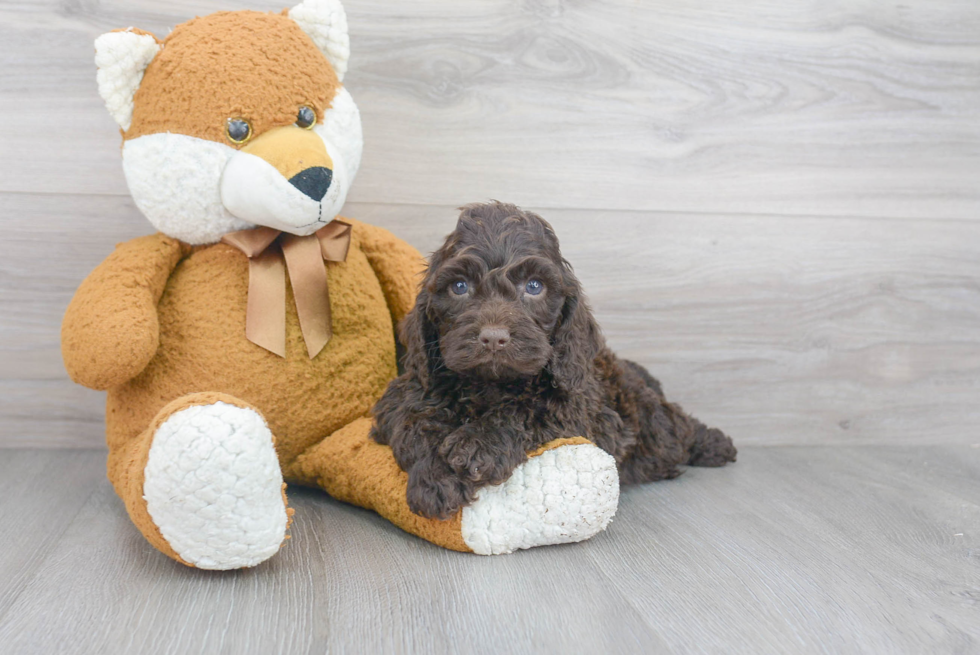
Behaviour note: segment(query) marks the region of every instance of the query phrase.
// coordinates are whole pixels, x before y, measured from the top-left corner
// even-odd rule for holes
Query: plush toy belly
[[[316,357],[310,360],[301,334],[291,290],[287,288],[286,309],[286,358],[282,358],[248,341],[244,336],[248,283],[248,263],[245,255],[231,247],[222,244],[198,248],[174,269],[158,306],[160,341],[156,356],[138,377],[109,391],[107,405],[107,437],[111,449],[141,434],[165,404],[193,392],[216,392],[231,395],[259,409],[276,437],[276,449],[284,469],[304,450],[369,411],[396,372],[394,334],[391,316],[379,283],[364,254],[353,244],[344,263],[325,263],[329,282],[333,337]]]

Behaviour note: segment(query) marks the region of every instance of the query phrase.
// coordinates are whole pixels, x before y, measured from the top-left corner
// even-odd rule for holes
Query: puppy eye
[[[527,294],[535,296],[540,294],[543,290],[544,286],[542,282],[536,279],[532,279],[527,282],[525,286],[525,290]]]
[[[301,106],[298,111],[296,125],[305,129],[311,129],[317,120],[316,112],[311,108],[307,106]]]
[[[226,123],[226,131],[228,139],[234,144],[239,145],[248,141],[252,134],[252,129],[248,121],[243,119],[229,118]]]
[[[456,295],[463,295],[467,293],[468,289],[468,285],[466,281],[462,280],[458,280],[450,285],[450,290]]]

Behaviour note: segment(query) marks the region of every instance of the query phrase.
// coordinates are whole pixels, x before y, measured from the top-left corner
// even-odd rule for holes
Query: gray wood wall
[[[364,162],[345,213],[390,228],[426,252],[452,227],[455,205],[495,197],[538,210],[553,223],[589,294],[611,345],[661,376],[670,395],[702,418],[727,429],[739,444],[978,443],[980,413],[980,4],[971,0],[801,0],[796,2],[484,0],[347,0],[353,51],[347,84],[362,110],[366,140]],[[103,395],[73,385],[63,372],[58,343],[60,317],[78,282],[120,241],[152,231],[128,197],[119,160],[119,134],[97,95],[92,42],[102,31],[133,25],[164,35],[175,23],[220,9],[281,9],[279,1],[0,0],[0,446],[100,446]]]

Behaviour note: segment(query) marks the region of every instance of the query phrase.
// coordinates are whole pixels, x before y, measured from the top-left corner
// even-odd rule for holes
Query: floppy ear
[[[106,105],[107,110],[123,131],[128,130],[131,123],[134,105],[133,101],[134,95],[142,80],[145,69],[160,50],[162,46],[152,34],[131,28],[124,30],[118,30],[101,35],[95,40],[97,76],[99,92]]]
[[[346,72],[350,53],[348,27],[345,11],[339,0],[304,0],[303,2],[289,10],[288,14],[314,42],[333,67],[338,79],[342,81]]]
[[[402,321],[399,330],[399,338],[406,349],[406,353],[403,364],[406,372],[416,376],[424,390],[428,389],[432,375],[440,364],[441,358],[438,341],[438,332],[428,315],[429,293],[423,285],[418,294],[415,305]]]
[[[567,284],[566,297],[559,320],[552,336],[552,355],[547,367],[554,379],[557,386],[567,393],[581,388],[587,377],[592,376],[593,362],[603,345],[601,334],[585,299],[581,297],[581,289],[576,279],[572,278]]]

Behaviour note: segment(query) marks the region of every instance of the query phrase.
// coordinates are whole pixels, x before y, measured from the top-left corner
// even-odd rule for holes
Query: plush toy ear
[[[132,119],[134,95],[140,84],[146,68],[162,47],[153,34],[131,29],[115,31],[100,35],[95,42],[96,54],[95,59],[99,92],[111,116],[124,131],[129,129]]]
[[[333,67],[339,80],[342,81],[346,72],[350,52],[347,19],[343,6],[338,0],[306,0],[289,10],[288,14],[314,42]]]

